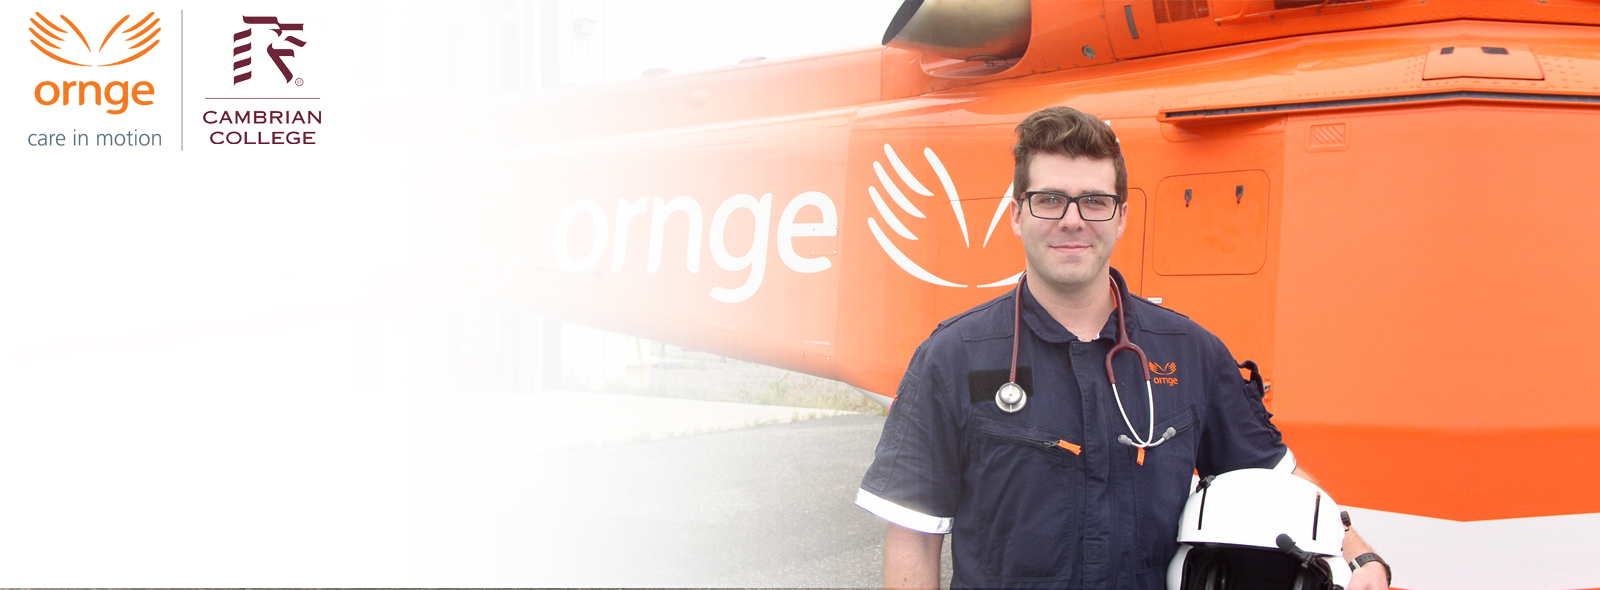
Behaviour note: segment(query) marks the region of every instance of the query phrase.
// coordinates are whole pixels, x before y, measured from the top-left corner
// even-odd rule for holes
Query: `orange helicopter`
[[[1588,343],[1600,321],[1587,296],[1600,291],[1600,202],[1585,197],[1600,180],[1600,5],[1586,0],[1325,0],[923,0],[909,0],[887,29],[885,46],[541,94],[519,120],[536,135],[520,174],[524,197],[488,212],[516,230],[517,270],[499,282],[508,301],[553,317],[843,381],[887,403],[915,348],[939,321],[1010,291],[1024,263],[1019,240],[999,222],[1009,204],[1013,128],[1027,113],[1062,104],[1099,116],[1117,132],[1129,165],[1128,227],[1111,260],[1135,294],[1190,316],[1222,338],[1239,360],[1255,359],[1272,382],[1268,404],[1293,451],[1353,513],[1366,535],[1396,567],[1396,588],[1600,588],[1600,473],[1587,458],[1600,455],[1600,401],[1582,376],[1600,369]]]

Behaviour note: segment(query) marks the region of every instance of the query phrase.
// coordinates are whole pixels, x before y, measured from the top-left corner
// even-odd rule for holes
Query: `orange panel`
[[[1257,170],[1170,177],[1163,180],[1158,188],[1152,223],[1152,260],[1155,272],[1164,275],[1252,274],[1260,270],[1265,262],[1267,246],[1267,215],[1269,207],[1269,190],[1267,173]]]
[[[1117,58],[1126,59],[1161,53],[1161,47],[1158,30],[1156,8],[1149,2],[1137,2],[1118,0],[1104,0],[1103,6],[1110,42]]]
[[[1148,204],[1144,191],[1137,188],[1129,188],[1127,215],[1127,221],[1123,237],[1116,242],[1110,262],[1112,266],[1122,272],[1130,292],[1136,295],[1142,295],[1144,286],[1140,270],[1144,264],[1144,245]]]
[[[1268,377],[1275,378],[1271,342],[1272,324],[1274,317],[1271,293],[1272,279],[1264,273],[1249,275],[1217,275],[1165,276],[1147,273],[1144,296],[1160,298],[1162,306],[1186,315],[1220,338],[1237,360],[1256,360]]]
[[[1009,148],[1015,140],[1011,124],[974,126],[931,126],[926,123],[947,121],[960,116],[959,103],[949,103],[927,122],[916,118],[864,119],[852,135],[845,210],[841,216],[842,277],[838,353],[851,362],[841,368],[840,377],[861,388],[887,395],[892,394],[915,349],[938,323],[979,303],[1007,293],[1013,283],[1005,282],[1025,268],[1020,242],[1011,229],[1006,197],[1013,169]]]
[[[1600,489],[1600,470],[1589,468],[1588,458],[1600,455],[1600,438],[1585,428],[1541,429],[1455,429],[1441,423],[1438,428],[1304,423],[1280,414],[1275,420],[1298,460],[1320,479],[1326,490],[1344,504],[1401,513],[1464,521],[1592,513],[1598,509],[1595,490]],[[1355,458],[1359,458],[1359,475],[1334,473]]]
[[[1541,0],[1537,2],[1508,2],[1504,0],[1455,0],[1447,2],[1419,0],[1325,4],[1318,2],[1297,3],[1293,8],[1274,10],[1276,3],[1269,0],[1210,0],[1210,18],[1198,18],[1159,24],[1163,47],[1168,53],[1252,41],[1357,29],[1376,29],[1408,24],[1468,20],[1491,21],[1555,22],[1575,24],[1593,24],[1600,20],[1600,13],[1586,0]]]
[[[1274,408],[1284,424],[1303,424],[1304,432],[1340,432],[1293,443],[1309,457],[1330,458],[1318,475],[1343,482],[1382,481],[1386,489],[1368,488],[1356,501],[1367,507],[1458,519],[1600,512],[1600,494],[1568,494],[1564,490],[1593,489],[1593,476],[1570,468],[1600,445],[1600,397],[1593,395],[1587,377],[1600,371],[1593,341],[1600,322],[1591,302],[1600,290],[1600,250],[1593,246],[1594,227],[1600,227],[1600,204],[1583,195],[1600,181],[1590,150],[1570,148],[1576,139],[1600,136],[1600,118],[1583,111],[1485,106],[1407,109],[1340,116],[1350,129],[1350,149],[1328,152],[1287,149],[1282,217]],[[1298,138],[1328,119],[1308,117],[1291,121],[1289,135]],[[1364,454],[1360,463],[1335,458],[1378,443],[1389,451]],[[1486,472],[1507,483],[1487,496],[1481,479]],[[1353,426],[1384,432],[1382,441],[1360,440]],[[1428,455],[1441,459],[1426,470],[1416,467]]]
[[[1479,44],[1464,44],[1439,46],[1434,47],[1428,55],[1422,78],[1429,80],[1461,77],[1542,80],[1544,76],[1537,57],[1524,46],[1503,44],[1494,46],[1486,46]]]

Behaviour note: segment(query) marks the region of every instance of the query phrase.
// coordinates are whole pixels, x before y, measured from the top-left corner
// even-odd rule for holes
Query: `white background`
[[[540,64],[540,3],[518,3],[54,2],[10,4],[0,15],[10,32],[0,51],[0,372],[0,586],[401,585],[415,582],[408,567],[419,513],[452,509],[419,504],[415,401],[436,383],[455,388],[463,379],[439,381],[425,342],[450,341],[452,331],[431,328],[410,270],[435,259],[440,245],[428,229],[431,216],[451,201],[411,175],[415,164],[467,157],[496,166],[493,151],[511,131],[493,126],[454,128],[447,139],[431,131],[450,108],[511,100],[551,80]],[[562,53],[557,85],[619,83],[658,67],[677,72],[730,65],[752,56],[775,58],[876,44],[898,1],[693,1],[562,0],[557,2]],[[311,96],[323,115],[315,146],[213,146],[199,117],[214,95],[249,96],[249,90]],[[161,46],[135,62],[110,68],[76,68],[51,61],[28,44],[31,11],[72,17],[91,38],[131,10],[158,12]],[[307,84],[285,89],[274,66],[257,53],[252,81],[232,85],[232,36],[246,13],[306,24],[290,68]],[[148,80],[156,86],[155,103],[112,116],[90,106],[38,106],[31,93],[41,80]],[[163,147],[28,147],[27,134],[136,130],[163,135]],[[464,190],[498,190],[493,174]],[[594,21],[580,36],[575,20]]]

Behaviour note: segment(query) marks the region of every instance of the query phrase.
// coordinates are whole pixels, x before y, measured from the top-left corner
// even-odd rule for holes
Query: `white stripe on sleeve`
[[[1293,473],[1297,466],[1297,462],[1291,450],[1286,448],[1284,455],[1273,469],[1274,470],[1289,473]]]
[[[930,534],[946,534],[951,532],[953,525],[953,518],[931,516],[906,508],[877,496],[863,489],[858,489],[855,504],[879,517],[902,527]]]

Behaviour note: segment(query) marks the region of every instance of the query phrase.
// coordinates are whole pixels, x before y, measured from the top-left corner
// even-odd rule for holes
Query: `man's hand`
[[[885,588],[927,588],[938,589],[940,585],[940,564],[944,535],[923,533],[888,523],[885,543],[884,584]]]
[[[1350,584],[1347,590],[1388,590],[1387,576],[1384,566],[1377,562],[1370,562],[1353,572]]]

